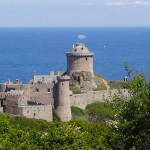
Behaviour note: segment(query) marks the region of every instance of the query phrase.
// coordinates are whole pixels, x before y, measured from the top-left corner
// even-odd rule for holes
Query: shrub
[[[114,119],[115,111],[111,106],[111,105],[108,104],[110,103],[99,102],[94,103],[89,105],[88,104],[85,110],[88,115],[89,119],[92,121],[104,122],[109,119]]]

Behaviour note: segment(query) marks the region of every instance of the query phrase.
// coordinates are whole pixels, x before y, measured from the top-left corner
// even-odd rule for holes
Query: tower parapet
[[[63,121],[70,121],[72,116],[71,113],[70,103],[70,99],[69,92],[70,94],[69,87],[69,83],[70,77],[68,76],[62,76],[58,78],[57,89],[57,97],[55,107],[56,105],[56,111],[59,116],[62,122]]]
[[[86,48],[84,44],[78,43],[74,46],[73,44],[73,47],[71,51],[71,52],[66,53],[67,59],[67,75],[70,75],[71,76],[73,72],[79,72],[84,71],[91,72],[92,76],[94,76],[93,65],[93,58],[94,54],[93,52],[89,52],[88,48]]]

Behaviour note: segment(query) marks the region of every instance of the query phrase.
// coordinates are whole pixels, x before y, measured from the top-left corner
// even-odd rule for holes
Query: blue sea
[[[150,28],[107,28],[103,27],[99,28],[64,28],[0,28],[0,82],[8,81],[8,79],[12,80],[19,79],[25,83],[32,79],[35,69],[37,74],[46,74],[51,71],[66,71],[66,57],[65,53],[71,50],[73,44],[78,43],[84,43],[89,49],[91,51],[95,53],[94,58],[94,68],[95,74],[99,74],[109,80],[118,80],[123,79],[126,74],[124,67],[124,61],[128,61],[129,66],[135,70],[139,72],[144,72],[149,79],[150,75]],[[83,39],[78,39],[79,34],[85,35],[87,37]]]

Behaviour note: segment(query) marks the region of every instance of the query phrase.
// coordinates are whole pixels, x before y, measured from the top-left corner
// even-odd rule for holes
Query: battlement
[[[50,72],[50,74],[48,75],[35,75],[33,79],[33,82],[31,83],[36,84],[51,84],[57,82],[57,77],[61,76],[60,75],[58,71],[57,73],[55,72]]]
[[[67,56],[88,56],[86,57],[91,56],[92,56],[95,54],[91,52],[90,53],[87,47],[85,47],[85,45],[81,43],[78,43],[72,46],[74,47],[72,48],[71,52],[67,52],[66,55]]]
[[[7,99],[9,97],[19,97],[25,92],[22,90],[12,90],[8,92],[7,91],[6,95]]]

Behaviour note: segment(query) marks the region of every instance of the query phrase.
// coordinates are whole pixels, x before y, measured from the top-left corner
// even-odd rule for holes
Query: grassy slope
[[[95,75],[94,78],[95,83],[97,84],[97,89],[96,87],[95,91],[104,90],[105,90],[109,89],[109,85],[108,84],[107,85],[108,81],[99,75]]]
[[[100,90],[113,89],[120,89],[124,88],[123,83],[124,85],[124,81],[120,80],[109,81],[101,76],[99,75],[95,75],[94,80],[96,83],[101,83],[97,88],[96,90]]]
[[[83,110],[77,107],[71,107],[73,118],[74,119],[78,119],[95,122],[105,122],[106,120],[113,119],[115,114],[115,112],[111,106],[109,104],[97,102],[98,103],[94,103],[89,105],[88,104],[85,110]]]

